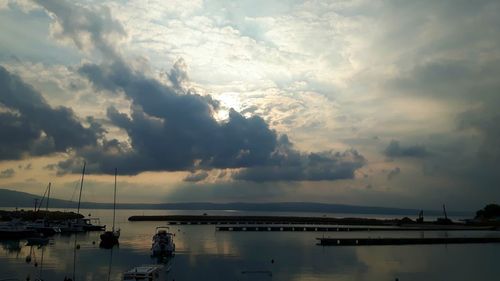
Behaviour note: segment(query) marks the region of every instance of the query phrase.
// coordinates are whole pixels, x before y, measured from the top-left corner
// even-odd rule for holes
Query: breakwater
[[[336,224],[351,225],[395,225],[399,223],[399,220],[395,219],[382,220],[380,219],[353,218],[311,217],[289,216],[223,216],[201,215],[161,215],[157,216],[133,216],[129,217],[128,221],[165,221],[170,224],[195,224],[193,225],[202,224],[303,224],[326,225]]]

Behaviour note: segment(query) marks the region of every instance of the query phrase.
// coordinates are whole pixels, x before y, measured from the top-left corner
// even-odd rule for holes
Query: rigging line
[[[41,199],[39,203],[38,209],[36,211],[38,212],[44,201],[45,197],[47,193],[48,188],[47,187],[44,191],[44,192]],[[50,182],[49,185],[50,187]]]

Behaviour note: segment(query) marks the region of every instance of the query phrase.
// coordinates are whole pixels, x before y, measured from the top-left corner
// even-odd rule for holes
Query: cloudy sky
[[[247,201],[252,202],[300,201],[421,208],[438,208],[444,202],[450,209],[475,210],[500,197],[500,9],[499,1],[254,1],[162,1],[158,0],[74,1],[24,1],[0,0],[0,187],[41,194],[48,181],[54,183],[53,195],[62,199],[73,198],[84,160],[87,164],[84,201],[111,201],[114,168],[118,169],[119,202]]]

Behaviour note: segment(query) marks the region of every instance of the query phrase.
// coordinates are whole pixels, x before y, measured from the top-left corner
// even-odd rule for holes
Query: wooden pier
[[[390,227],[362,226],[364,227],[356,226],[324,226],[320,225],[316,226],[304,225],[305,226],[291,225],[264,225],[266,226],[258,225],[248,225],[244,226],[240,225],[216,225],[216,231],[240,232],[244,231],[249,232],[261,232],[266,231],[277,232],[281,231],[288,232],[351,232],[374,231],[477,231],[481,230],[483,231],[492,230],[492,227],[468,227],[464,226],[460,227],[454,226],[445,226],[447,225],[439,226],[437,225],[421,227]]]
[[[325,246],[358,246],[381,245],[419,245],[442,244],[469,244],[492,243],[500,243],[500,237],[435,237],[433,238],[317,238],[319,241],[318,245]]]

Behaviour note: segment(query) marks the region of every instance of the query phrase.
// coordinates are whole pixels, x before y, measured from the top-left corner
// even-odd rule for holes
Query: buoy
[[[272,265],[274,263],[274,259],[272,259],[271,261]]]
[[[77,244],[76,247],[76,249],[80,249],[80,244]]]
[[[31,261],[31,256],[26,256],[25,262],[26,261],[28,263],[32,262]]]
[[[94,241],[91,243],[94,245],[97,243]]]
[[[37,267],[38,265],[37,261],[36,263],[35,261],[34,266]]]

